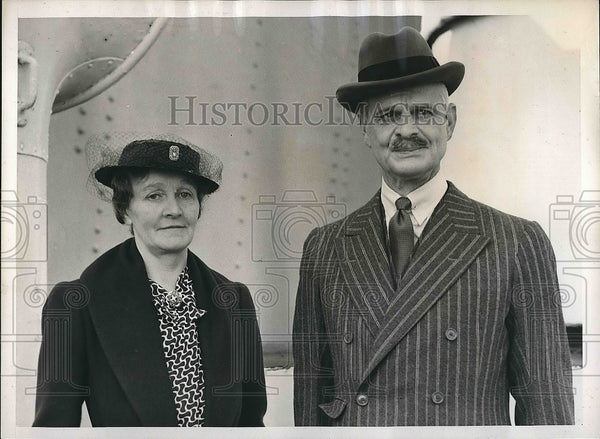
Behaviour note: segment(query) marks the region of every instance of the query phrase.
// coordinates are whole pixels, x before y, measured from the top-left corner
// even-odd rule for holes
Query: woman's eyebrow
[[[143,190],[154,189],[159,189],[164,187],[164,185],[160,182],[152,182],[142,185],[141,189]]]

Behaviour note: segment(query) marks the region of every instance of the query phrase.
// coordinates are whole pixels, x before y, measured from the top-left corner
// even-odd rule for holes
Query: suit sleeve
[[[318,271],[319,235],[317,228],[310,233],[305,242],[300,269],[300,276],[296,299],[293,333],[294,379],[294,417],[296,426],[330,425],[331,420],[319,409],[319,404],[326,402],[323,397],[325,389],[332,386],[333,382],[332,363],[321,305],[320,292],[318,279],[319,275]]]
[[[42,311],[42,337],[38,365],[34,427],[76,427],[80,426],[82,404],[89,392],[87,385],[85,342],[81,305],[88,300],[87,290],[76,282],[66,282],[57,285],[48,296]]]
[[[569,346],[562,314],[560,292],[557,279],[555,258],[550,242],[538,223],[527,223],[518,245],[515,268],[513,274],[513,287],[510,310],[507,320],[510,342],[508,362],[508,372],[511,392],[516,401],[515,420],[517,425],[574,424],[574,410]]]
[[[248,288],[244,285],[240,284],[241,291],[240,292],[244,323],[245,335],[243,343],[248,347],[244,351],[244,378],[242,386],[242,408],[240,417],[238,422],[238,426],[243,427],[260,427],[264,426],[263,419],[267,406],[266,390],[264,370],[262,346],[259,327],[257,322],[255,308]]]

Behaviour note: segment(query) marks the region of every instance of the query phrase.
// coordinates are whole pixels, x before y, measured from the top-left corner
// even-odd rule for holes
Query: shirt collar
[[[412,206],[411,213],[417,225],[423,224],[431,215],[433,211],[444,195],[447,190],[448,186],[447,182],[443,174],[440,170],[433,178],[405,196],[411,201]],[[386,213],[386,218],[394,215],[396,211],[395,202],[400,195],[388,186],[382,177],[381,199]]]

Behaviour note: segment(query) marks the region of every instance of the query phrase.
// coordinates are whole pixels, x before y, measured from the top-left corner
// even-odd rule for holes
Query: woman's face
[[[125,223],[132,225],[137,245],[156,255],[181,252],[187,249],[193,238],[196,224],[199,216],[200,204],[196,188],[192,181],[180,174],[158,171],[151,171],[144,177],[131,179],[133,195],[125,215]]]

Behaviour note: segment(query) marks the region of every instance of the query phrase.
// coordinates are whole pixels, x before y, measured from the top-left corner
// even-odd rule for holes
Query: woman
[[[42,314],[42,344],[40,353],[34,426],[79,426],[84,400],[93,426],[262,426],[266,405],[261,342],[252,299],[247,288],[210,269],[188,249],[200,214],[203,197],[217,189],[221,180],[222,164],[218,158],[181,138],[171,135],[151,136],[114,135],[90,139],[87,149],[102,162],[91,171],[98,188],[110,187],[117,221],[130,227],[133,237],[103,254],[87,268],[76,281],[58,284],[49,295]]]

